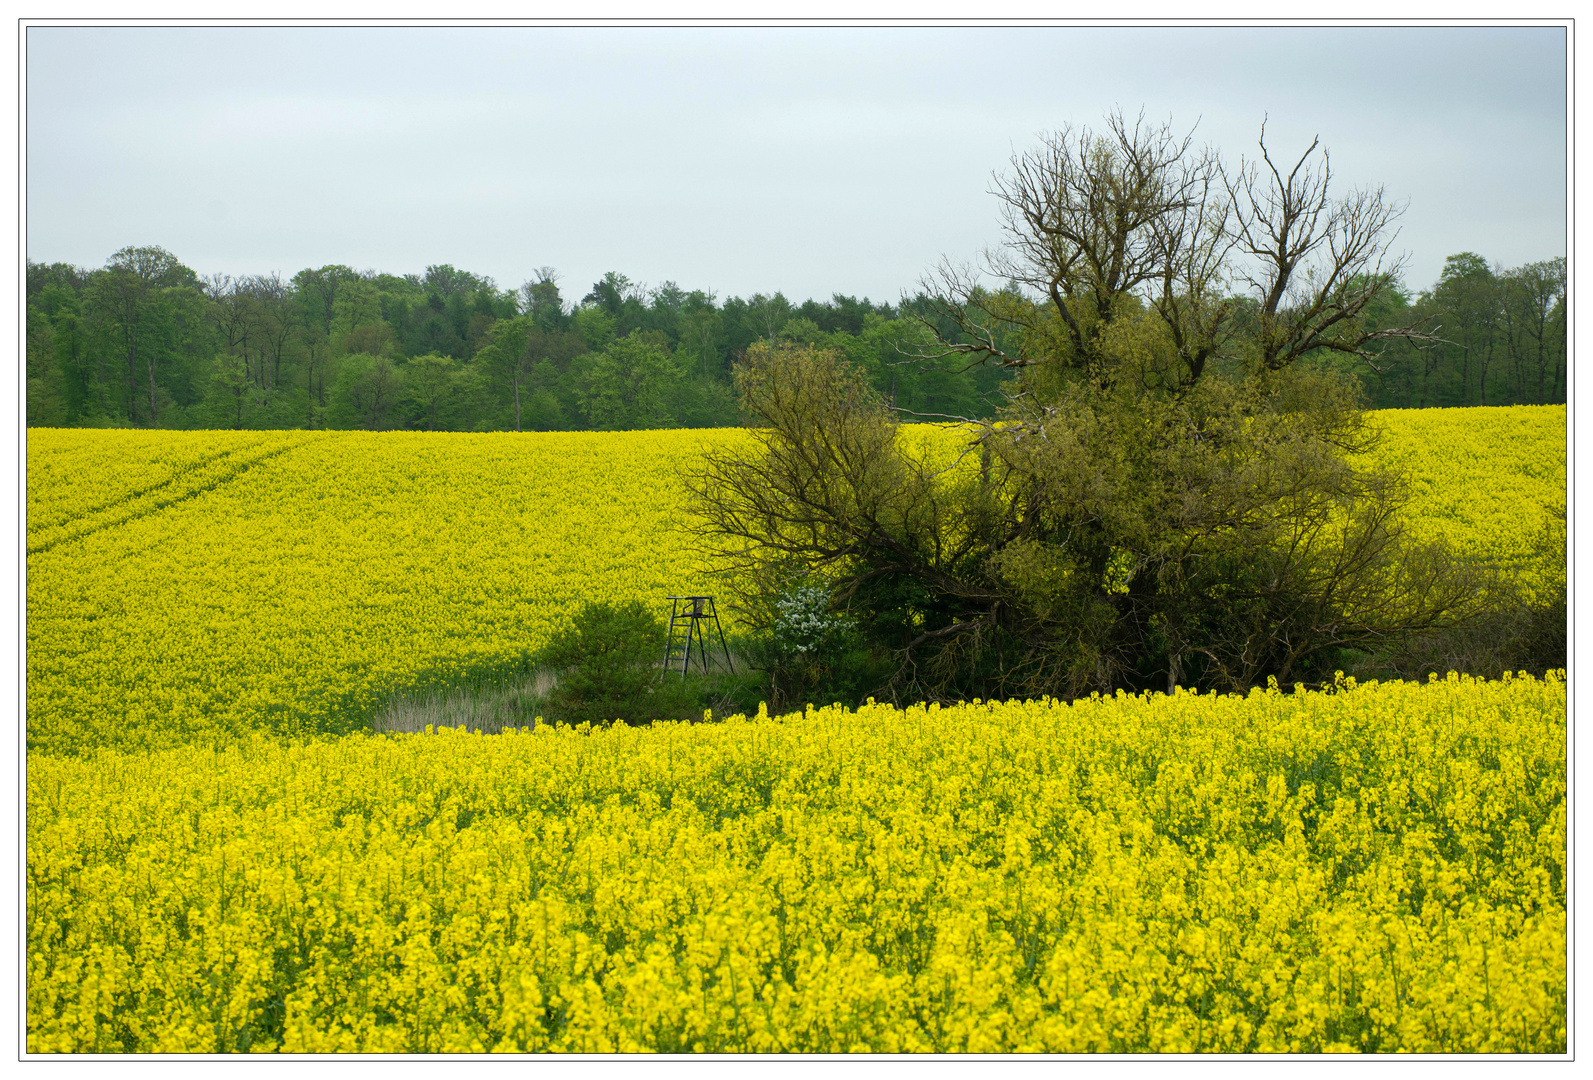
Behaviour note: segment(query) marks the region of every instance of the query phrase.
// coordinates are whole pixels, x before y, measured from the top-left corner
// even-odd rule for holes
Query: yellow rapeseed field
[[[32,431],[27,446],[26,1040],[28,1052],[648,1050],[1563,1052],[1566,1046],[1566,689],[1562,676],[1338,687],[1327,693],[1162,696],[823,711],[688,725],[376,736],[357,727],[389,693],[518,666],[584,599],[659,601],[708,582],[676,528],[682,504],[677,468],[732,432],[507,435]],[[1533,577],[1543,523],[1565,499],[1564,407],[1379,413],[1391,434],[1378,455],[1413,475],[1413,527]]]
[[[1564,1052],[1566,1045],[1566,695],[1561,679],[1450,680],[1218,698],[1191,695],[895,709],[881,705],[694,725],[343,737],[30,758],[27,779],[27,1050],[32,1051],[1039,1051]]]
[[[678,530],[683,495],[676,468],[693,463],[704,445],[740,435],[725,431],[505,434],[95,431],[34,429],[27,441],[27,636],[28,734],[30,748],[71,753],[94,745],[165,746],[208,734],[262,727],[286,733],[344,730],[391,692],[505,670],[536,649],[582,600],[641,599],[667,612],[664,595],[710,587]],[[1530,557],[1548,507],[1565,500],[1565,408],[1523,407],[1374,413],[1391,433],[1379,456],[1412,474],[1415,522],[1461,547],[1531,573]]]
[[[1528,584],[1535,582],[1534,550],[1552,511],[1566,508],[1566,415],[1564,406],[1510,406],[1506,407],[1379,411],[1370,415],[1386,432],[1375,457],[1378,465],[1395,470],[1408,479],[1412,499],[1410,519],[1418,534],[1444,538],[1460,553],[1516,569]]]
[[[707,433],[690,431],[596,434],[481,435],[32,431],[28,443],[28,701],[30,746],[65,751],[97,744],[170,745],[216,729],[335,730],[391,690],[500,668],[534,651],[582,600],[658,599],[701,586],[693,557],[670,530],[681,505],[675,465],[694,456]]]

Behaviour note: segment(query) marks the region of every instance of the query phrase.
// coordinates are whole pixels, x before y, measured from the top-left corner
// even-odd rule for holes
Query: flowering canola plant
[[[1151,696],[897,708],[873,704],[700,724],[349,736],[296,742],[256,737],[152,751],[105,747],[81,756],[30,755],[27,773],[26,1045],[29,1052],[915,1051],[1564,1052],[1566,1045],[1566,694],[1562,677],[1340,685],[1326,692]]]
[[[666,594],[714,590],[680,527],[684,492],[677,470],[694,464],[705,447],[745,436],[732,430],[529,434],[103,431],[33,429],[27,439],[27,729],[30,749],[69,753],[100,745],[159,747],[260,728],[288,734],[348,730],[390,693],[502,672],[521,664],[585,600],[662,602]],[[1547,506],[1565,498],[1565,408],[1561,406],[1373,413],[1390,432],[1376,459],[1411,473],[1415,527],[1531,575],[1534,539],[1541,533]],[[954,432],[908,425],[902,435],[919,452],[954,459]]]

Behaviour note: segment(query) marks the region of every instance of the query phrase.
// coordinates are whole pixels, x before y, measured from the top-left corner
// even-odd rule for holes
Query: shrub
[[[834,610],[828,586],[809,580],[790,584],[770,599],[761,632],[754,633],[739,644],[751,662],[765,673],[771,704],[777,708],[808,703],[827,704],[834,703],[859,704],[871,688],[889,678],[889,671],[879,663],[855,617],[848,612]]]
[[[658,667],[666,643],[663,623],[640,601],[633,600],[623,604],[585,603],[568,627],[554,634],[549,643],[537,654],[535,662],[557,673],[558,681],[548,696],[549,719],[572,723],[621,719],[632,723],[664,718],[685,718],[690,715],[689,695],[680,683],[660,679]]]

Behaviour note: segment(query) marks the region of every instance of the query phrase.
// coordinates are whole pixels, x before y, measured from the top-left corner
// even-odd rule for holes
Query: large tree
[[[1315,145],[1280,165],[1262,138],[1258,161],[1232,168],[1166,126],[1110,116],[1103,131],[1063,129],[996,178],[1008,236],[986,268],[1011,287],[990,292],[972,271],[943,264],[926,291],[934,298],[918,316],[934,343],[923,356],[1007,367],[1020,374],[997,420],[956,425],[949,459],[933,441],[898,439],[891,412],[858,369],[819,349],[755,349],[738,377],[745,409],[763,423],[750,448],[724,449],[694,478],[700,535],[729,571],[745,610],[757,614],[792,586],[817,578],[896,661],[880,692],[902,700],[1196,685],[1239,690],[1267,677],[1327,681],[1341,652],[1460,617],[1477,588],[1442,550],[1407,538],[1400,525],[1401,482],[1356,464],[1376,436],[1357,407],[1355,383],[1306,360],[1327,353],[1374,361],[1385,342],[1429,337],[1419,325],[1375,327],[1366,314],[1392,284],[1400,263],[1385,254],[1397,208],[1374,188],[1333,196],[1326,158]]]
[[[528,312],[514,318],[501,320],[494,324],[474,362],[494,383],[511,391],[515,432],[522,431],[525,398],[537,390],[548,389],[538,383],[541,374],[562,369],[583,347],[579,334],[554,329],[551,321],[536,313]]]
[[[295,275],[291,281],[310,325],[318,325],[325,339],[331,340],[334,314],[339,297],[348,283],[360,280],[360,275],[346,265],[330,264],[317,269],[306,268]]]
[[[520,314],[529,316],[545,330],[561,329],[567,316],[557,282],[558,274],[551,266],[539,267],[534,278],[522,284],[517,294],[517,306]]]
[[[597,430],[630,430],[666,427],[670,422],[671,392],[682,375],[660,331],[640,331],[613,340],[599,353],[591,357],[581,376],[577,397],[591,427]]]
[[[1448,256],[1432,297],[1442,310],[1446,327],[1444,337],[1454,351],[1461,384],[1460,405],[1471,405],[1471,371],[1478,370],[1479,404],[1487,405],[1487,374],[1498,344],[1503,305],[1499,283],[1483,256],[1470,251]]]
[[[95,304],[104,314],[128,369],[128,417],[137,424],[140,393],[138,385],[141,374],[145,376],[150,427],[159,423],[156,372],[157,363],[168,350],[174,337],[172,302],[167,290],[195,287],[198,277],[171,253],[158,246],[124,248],[115,253],[92,282]]]
[[[1558,393],[1558,376],[1546,395],[1546,383],[1550,369],[1550,362],[1564,346],[1563,313],[1566,295],[1566,260],[1561,258],[1528,264],[1512,272],[1524,335],[1529,339],[1532,359],[1536,374],[1536,403],[1543,404]],[[1561,323],[1557,328],[1554,324],[1557,311],[1561,313]]]
[[[454,390],[459,371],[457,363],[453,358],[429,354],[410,359],[407,367],[405,385],[428,431],[436,431],[439,418],[444,414]]]

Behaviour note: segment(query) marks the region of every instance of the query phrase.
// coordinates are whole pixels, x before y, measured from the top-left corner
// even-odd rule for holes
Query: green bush
[[[661,682],[657,665],[662,660],[665,638],[663,623],[638,600],[619,606],[603,603],[585,603],[568,627],[556,633],[535,658],[535,663],[556,673],[558,682],[547,697],[549,719],[572,723],[622,720],[633,723],[663,718],[685,718],[687,703],[678,689]]]
[[[694,671],[689,677],[661,671],[667,632],[663,623],[638,600],[619,606],[602,603],[586,603],[567,627],[559,632],[532,659],[532,664],[554,675],[557,681],[539,703],[543,719],[557,723],[604,723],[615,719],[634,724],[663,719],[698,720],[708,711],[717,717],[754,712],[767,695],[764,675],[739,663],[736,670],[724,670],[721,664],[705,675]]]

